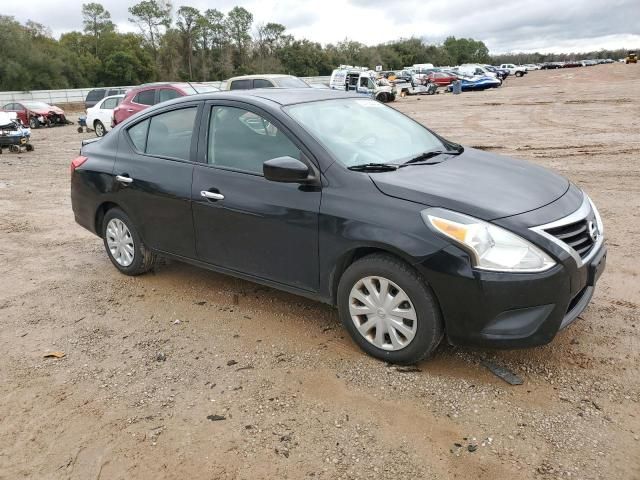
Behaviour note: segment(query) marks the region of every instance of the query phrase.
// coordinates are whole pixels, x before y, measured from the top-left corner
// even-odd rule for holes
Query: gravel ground
[[[33,132],[34,153],[0,155],[0,386],[0,479],[188,478],[193,479],[442,479],[457,478],[492,479],[640,479],[640,267],[640,169],[638,165],[640,146],[640,67],[618,64],[576,69],[533,72],[492,91],[402,99],[393,105],[456,142],[534,161],[565,175],[589,192],[603,215],[609,250],[608,265],[590,308],[547,347],[515,351],[494,351],[440,346],[434,358],[406,371],[372,359],[359,352],[342,329],[334,309],[298,297],[175,262],[164,262],[151,274],[131,279],[119,274],[108,261],[100,240],[73,223],[68,189],[69,161],[77,154],[81,137],[72,126]],[[480,362],[490,359],[522,376],[524,384],[512,387],[490,373]],[[44,358],[53,350],[65,352],[64,358]]]

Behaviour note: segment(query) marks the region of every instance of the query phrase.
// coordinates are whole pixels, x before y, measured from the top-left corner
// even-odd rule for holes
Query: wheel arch
[[[102,238],[102,225],[105,216],[108,211],[114,208],[118,208],[126,212],[120,205],[114,202],[110,201],[105,201],[98,206],[94,217],[94,228],[97,235]]]
[[[329,280],[330,294],[331,301],[333,305],[337,305],[337,299],[338,287],[341,277],[350,265],[364,257],[374,254],[386,254],[397,258],[413,268],[413,265],[410,258],[401,251],[389,245],[362,245],[349,250],[339,257],[332,272]]]

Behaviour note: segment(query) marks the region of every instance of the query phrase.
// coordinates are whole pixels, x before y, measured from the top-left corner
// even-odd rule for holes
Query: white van
[[[332,71],[329,87],[337,90],[352,91],[369,96],[384,103],[394,101],[396,96],[396,89],[385,79],[376,79],[376,73],[364,67],[342,65],[337,69]]]
[[[479,64],[464,64],[458,67],[458,72],[464,75],[472,76],[479,75],[492,77],[497,78],[497,74],[488,70],[483,66]]]

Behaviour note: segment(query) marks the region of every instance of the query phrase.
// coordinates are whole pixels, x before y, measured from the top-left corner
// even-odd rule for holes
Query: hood
[[[430,206],[445,208],[486,220],[491,220],[519,214],[540,208],[560,198],[570,188],[568,180],[546,169],[525,161],[509,158],[466,147],[464,152],[457,156],[439,156],[431,160],[443,159],[440,163],[429,165],[417,165],[409,166],[393,171],[370,174],[370,177],[379,190],[386,195]]]
[[[50,106],[50,108],[29,109],[30,111],[35,113],[39,115],[45,115],[51,112],[53,112],[60,115],[64,114],[64,111],[58,107],[54,106]]]

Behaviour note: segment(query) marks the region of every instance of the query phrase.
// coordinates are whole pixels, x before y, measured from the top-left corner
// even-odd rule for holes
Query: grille
[[[591,236],[589,229],[589,219],[583,219],[576,222],[552,228],[547,229],[544,231],[560,240],[576,251],[580,257],[584,259],[589,253],[593,247],[595,242]]]

